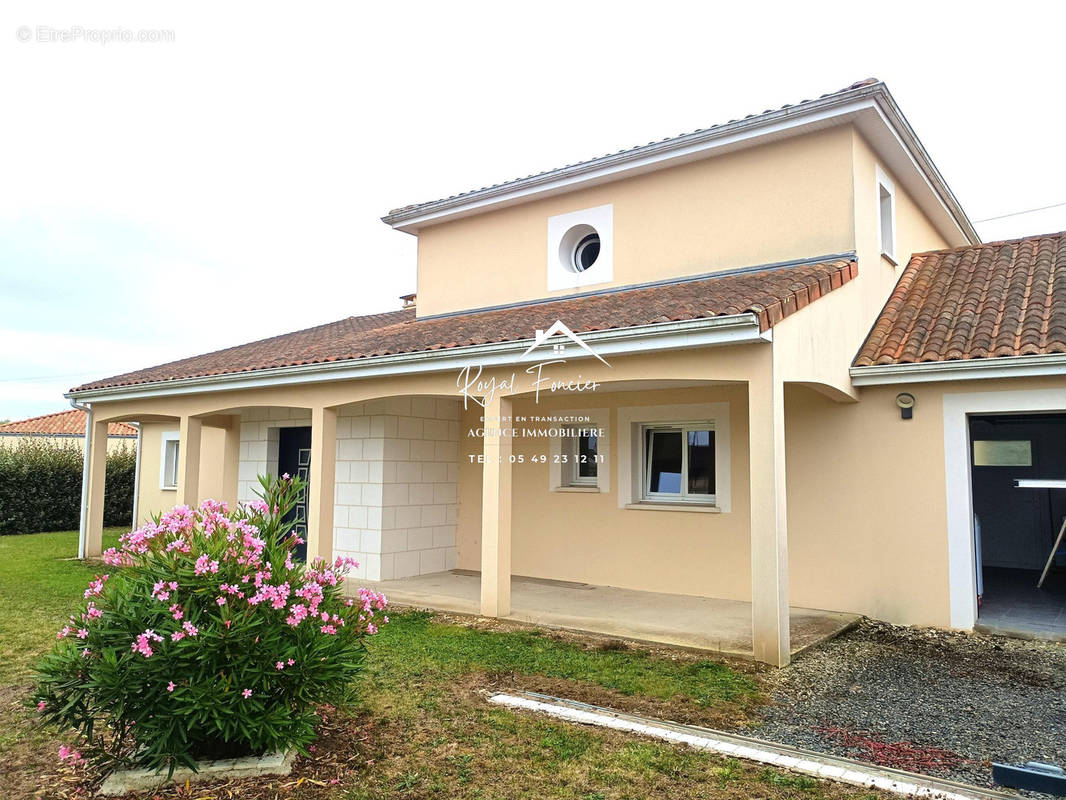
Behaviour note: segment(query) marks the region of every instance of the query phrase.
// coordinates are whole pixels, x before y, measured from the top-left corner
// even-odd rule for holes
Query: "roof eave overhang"
[[[80,401],[103,402],[338,381],[367,379],[462,369],[474,365],[485,368],[537,363],[537,353],[522,357],[534,339],[522,340],[350,360],[291,366],[251,371],[67,392],[65,396]],[[772,331],[761,331],[757,317],[751,312],[678,322],[661,323],[579,334],[603,358],[658,351],[764,342],[771,341]],[[592,357],[576,350],[567,355],[567,360]]]
[[[933,382],[1052,376],[1062,377],[1066,372],[1066,354],[1046,354],[1021,356],[899,364],[893,364],[853,367],[849,370],[852,382],[855,386],[870,386]]]
[[[784,138],[840,124],[854,123],[879,151],[948,241],[957,246],[981,242],[978,234],[883,83],[861,87],[797,105],[559,169],[391,213],[381,219],[395,229],[414,234],[421,227],[624,178],[701,159],[778,138]]]

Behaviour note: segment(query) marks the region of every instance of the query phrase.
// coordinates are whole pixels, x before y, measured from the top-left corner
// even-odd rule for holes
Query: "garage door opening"
[[[1040,415],[982,416],[970,418],[971,470],[979,608],[978,623],[985,627],[1002,631],[1062,638],[1066,635],[1066,543],[1055,547],[1066,518],[1066,415]]]

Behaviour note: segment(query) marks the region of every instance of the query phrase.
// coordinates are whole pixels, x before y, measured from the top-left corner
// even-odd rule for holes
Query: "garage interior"
[[[978,625],[991,631],[1066,640],[1066,541],[1058,541],[1066,518],[1066,414],[981,416],[970,418],[971,450],[971,472],[979,606]],[[1063,486],[1029,485],[1031,481],[1061,482]]]

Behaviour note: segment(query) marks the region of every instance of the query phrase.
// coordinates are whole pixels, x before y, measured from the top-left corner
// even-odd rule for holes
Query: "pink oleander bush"
[[[62,757],[85,757],[110,765],[132,764],[158,769],[194,764],[195,760],[295,749],[305,753],[314,736],[317,705],[345,701],[364,662],[366,637],[387,621],[385,596],[361,588],[357,598],[344,598],[342,578],[354,562],[340,557],[333,563],[294,563],[292,549],[300,542],[283,519],[305,486],[285,476],[263,482],[263,499],[230,511],[224,503],[204,501],[197,510],[180,505],[147,525],[121,537],[120,547],[104,554],[110,569],[90,582],[81,608],[58,633],[56,647],[40,662],[34,702],[44,720],[78,732],[80,752],[66,745]]]

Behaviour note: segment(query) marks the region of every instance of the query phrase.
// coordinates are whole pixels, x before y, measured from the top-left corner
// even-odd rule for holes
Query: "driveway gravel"
[[[1066,766],[1066,645],[901,627],[863,621],[857,628],[802,655],[791,666],[766,676],[775,702],[762,710],[759,723],[743,728],[744,733],[778,742],[984,786],[991,786],[991,762],[1044,761]]]

